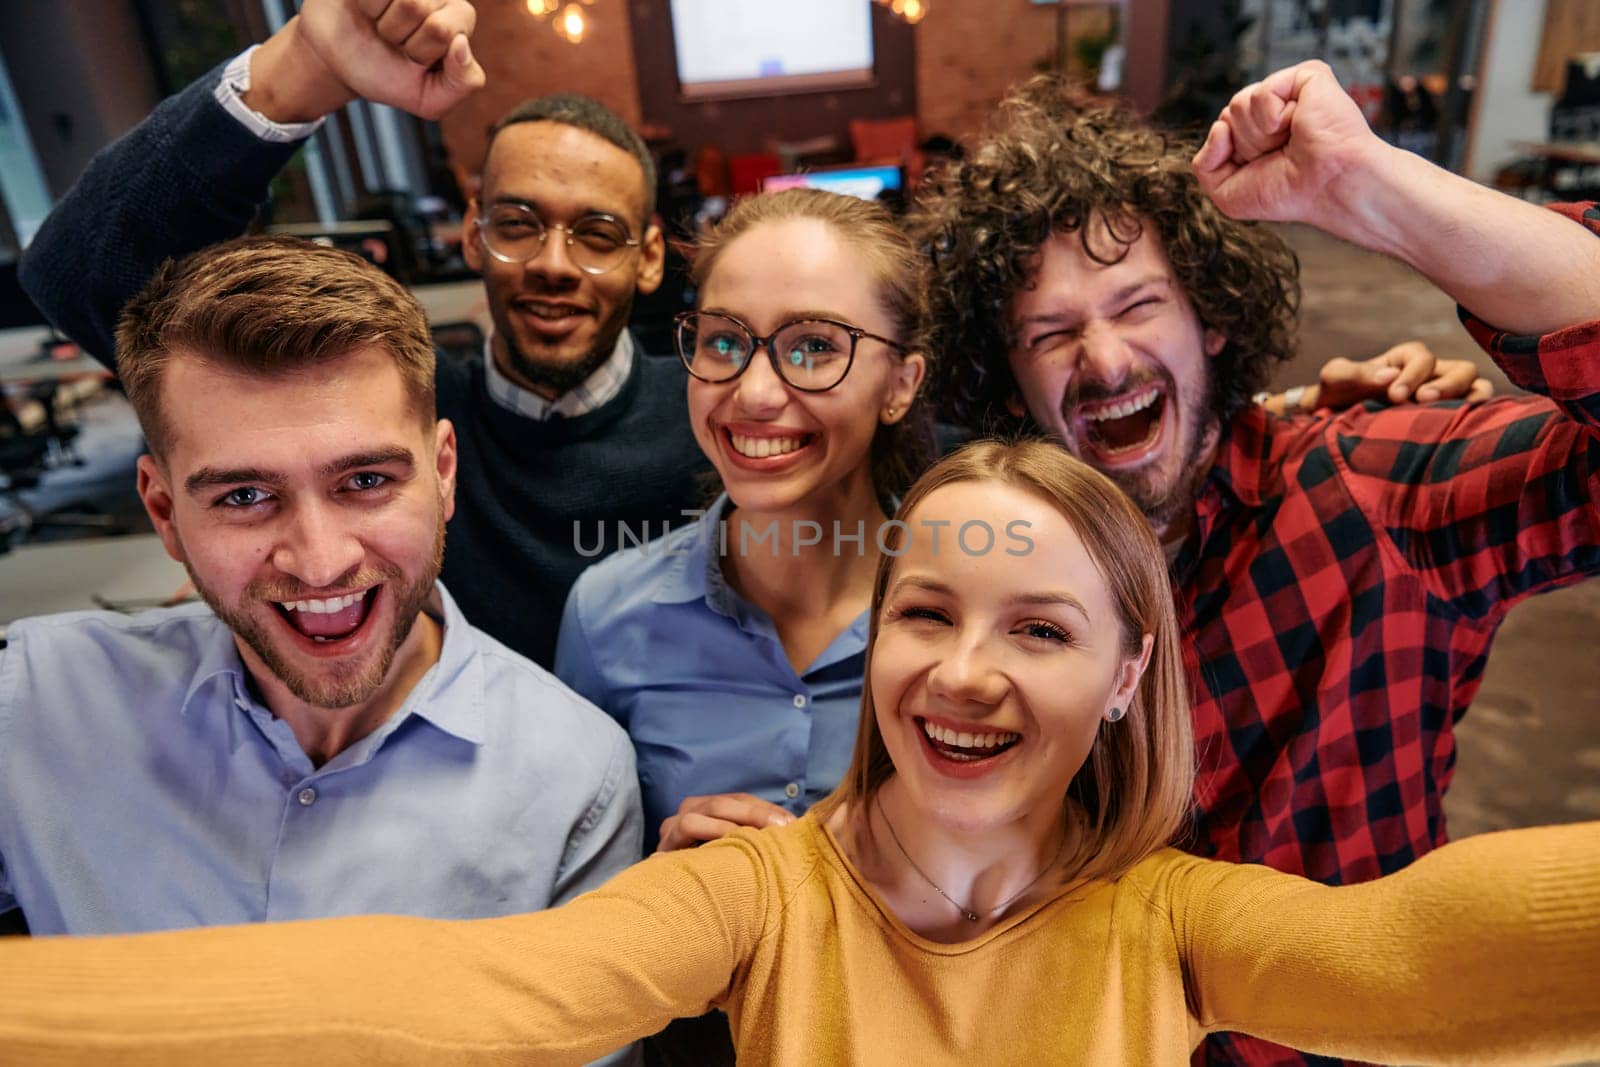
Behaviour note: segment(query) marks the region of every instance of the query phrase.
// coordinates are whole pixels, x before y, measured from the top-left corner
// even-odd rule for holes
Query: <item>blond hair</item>
[[[822,190],[798,188],[742,198],[716,226],[695,244],[690,276],[697,289],[702,289],[728,245],[753,228],[769,222],[808,219],[826,223],[842,242],[860,252],[873,269],[876,282],[875,298],[893,322],[896,341],[927,359],[927,262],[894,216],[880,203]],[[935,455],[932,415],[920,389],[904,417],[892,424],[879,424],[870,447],[874,486],[887,511]]]
[[[1153,635],[1151,657],[1124,719],[1101,723],[1090,754],[1062,800],[1073,832],[1065,866],[1069,878],[1115,878],[1155,850],[1167,845],[1185,824],[1193,788],[1194,758],[1189,693],[1164,555],[1144,515],[1110,480],[1051,442],[1033,440],[1014,443],[986,440],[970,444],[931,467],[910,489],[895,516],[904,522],[926,497],[943,486],[968,482],[1000,484],[1032,493],[1055,507],[1074,529],[1106,583],[1119,618],[1123,655],[1138,656],[1144,634]],[[897,556],[884,553],[875,578],[859,726],[851,764],[838,788],[815,808],[823,818],[842,804],[860,812],[895,769],[877,723],[869,677],[882,604]]]
[[[163,264],[149,283],[123,310],[117,329],[116,359],[119,377],[153,454],[161,457],[171,440],[161,412],[160,393],[164,367],[175,352],[185,352],[227,368],[270,378],[336,359],[366,345],[382,348],[394,358],[415,412],[429,425],[435,418],[434,350],[426,319],[418,303],[398,282],[358,256],[292,237],[242,237]]]

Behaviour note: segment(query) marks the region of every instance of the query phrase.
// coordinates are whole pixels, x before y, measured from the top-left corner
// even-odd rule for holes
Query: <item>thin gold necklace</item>
[[[911,868],[938,893],[956,908],[963,918],[970,922],[979,922],[982,918],[999,914],[1033,888],[1057,863],[1065,850],[1068,834],[1064,825],[1061,842],[1055,855],[1028,883],[1001,903],[982,915],[971,907],[962,904],[943,889],[919,867],[901,842],[881,803],[881,795],[874,792],[873,801],[895,845]]]

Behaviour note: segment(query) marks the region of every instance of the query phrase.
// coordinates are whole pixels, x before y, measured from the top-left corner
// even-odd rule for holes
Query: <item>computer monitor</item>
[[[882,193],[900,191],[904,184],[903,169],[897,165],[864,165],[822,169],[801,173],[769,176],[762,179],[761,188],[762,192],[773,192],[790,188],[817,188],[870,200],[877,200]]]

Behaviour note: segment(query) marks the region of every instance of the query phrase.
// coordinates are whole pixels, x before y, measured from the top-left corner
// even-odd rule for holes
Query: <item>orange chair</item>
[[[729,161],[731,176],[731,191],[736,196],[759,191],[762,178],[782,173],[781,161],[777,154],[771,153],[757,153],[730,157]]]
[[[915,116],[902,116],[888,119],[852,119],[849,123],[849,131],[856,161],[864,163],[889,162],[910,164],[918,153],[918,142]]]

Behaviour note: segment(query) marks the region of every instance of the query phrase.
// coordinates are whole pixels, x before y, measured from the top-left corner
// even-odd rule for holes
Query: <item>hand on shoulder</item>
[[[663,821],[657,851],[669,851],[691,847],[720,838],[741,827],[765,828],[787,825],[796,818],[784,808],[746,793],[686,797],[680,805],[679,812]]]

